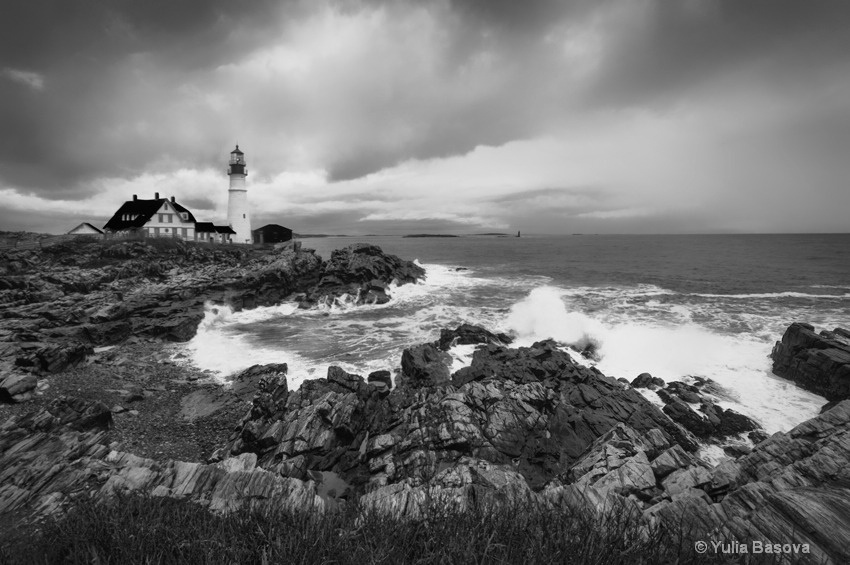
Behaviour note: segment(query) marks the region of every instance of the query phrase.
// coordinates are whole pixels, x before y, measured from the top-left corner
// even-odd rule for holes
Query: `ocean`
[[[427,270],[424,282],[391,289],[392,300],[386,305],[352,307],[343,300],[330,307],[299,311],[292,303],[235,313],[226,308],[210,307],[196,337],[184,347],[190,362],[221,379],[254,363],[288,362],[290,388],[306,379],[323,377],[332,363],[365,377],[370,371],[399,368],[403,348],[436,339],[440,330],[467,322],[514,335],[519,346],[550,337],[569,347],[574,358],[613,377],[631,380],[644,371],[668,381],[707,377],[719,384],[718,402],[756,419],[768,433],[783,431],[817,414],[826,400],[771,374],[769,352],[791,322],[811,322],[818,330],[850,325],[850,234],[805,235],[593,235],[500,237],[472,236],[454,238],[342,237],[303,239],[303,246],[329,258],[331,250],[358,242],[369,242],[405,259],[415,259]],[[455,370],[471,360],[472,346],[454,348]],[[597,360],[585,359],[577,353],[591,343],[597,350]],[[645,397],[661,405],[656,393],[644,390]]]

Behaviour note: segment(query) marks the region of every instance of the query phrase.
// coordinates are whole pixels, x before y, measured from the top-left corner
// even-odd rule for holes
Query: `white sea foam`
[[[323,374],[315,374],[315,369],[299,356],[285,351],[260,347],[249,344],[245,336],[228,329],[236,323],[244,323],[256,314],[253,310],[234,314],[230,307],[208,303],[205,307],[205,317],[199,326],[195,337],[184,346],[190,363],[203,370],[207,370],[222,382],[229,375],[245,369],[255,364],[278,363],[286,362],[289,370],[289,387],[298,386],[304,378],[314,378],[324,376]]]
[[[609,376],[631,379],[644,371],[668,381],[679,380],[688,375],[709,377],[730,392],[730,400],[720,403],[758,420],[768,433],[789,429],[798,423],[816,415],[825,400],[771,374],[769,361],[770,343],[739,335],[723,335],[691,322],[664,325],[635,321],[626,316],[612,316],[609,311],[604,322],[582,313],[569,311],[562,297],[573,295],[554,287],[542,287],[533,290],[527,297],[514,305],[504,323],[517,335],[521,346],[540,339],[551,338],[581,348],[588,344],[596,345],[601,359],[596,366]]]
[[[693,293],[692,296],[707,298],[740,299],[763,299],[786,298],[821,299],[845,299],[850,298],[850,294],[847,293],[839,295],[831,294],[814,294],[788,291],[783,292],[771,293],[728,294]]]
[[[352,296],[310,309],[300,309],[296,303],[286,303],[236,312],[227,306],[207,304],[204,318],[195,337],[185,346],[189,361],[198,368],[209,371],[221,380],[256,363],[288,362],[289,366],[289,385],[296,388],[304,379],[325,377],[328,365],[337,365],[350,372],[365,375],[372,371],[399,367],[402,349],[414,344],[431,341],[440,328],[462,322],[493,324],[497,316],[488,310],[447,304],[445,299],[453,292],[462,292],[486,284],[492,284],[492,280],[475,277],[473,271],[440,265],[422,265],[426,270],[426,276],[416,284],[390,285],[387,289],[391,299],[388,303],[354,306]],[[260,345],[246,329],[260,324],[291,326],[297,322],[304,331],[272,345],[267,339]],[[457,348],[455,360],[459,367],[470,362],[472,352]],[[336,355],[316,355],[321,350],[335,350]]]
[[[465,345],[456,345],[448,351],[452,358],[452,364],[450,371],[453,373],[463,368],[470,366],[472,362],[472,358],[475,351],[478,346],[475,344],[469,344]]]
[[[505,325],[517,335],[517,346],[526,346],[540,339],[551,338],[581,351],[589,345],[598,345],[598,340],[605,330],[601,324],[583,313],[567,311],[561,297],[568,293],[555,287],[544,286],[533,289],[528,296],[514,305],[505,321]]]
[[[584,364],[592,363],[575,353],[593,345],[601,356],[598,367],[609,376],[631,378],[644,371],[669,381],[693,375],[711,378],[730,393],[717,401],[759,421],[768,432],[785,430],[816,414],[825,400],[771,374],[767,354],[789,319],[805,319],[819,323],[835,313],[802,303],[783,308],[781,316],[767,317],[757,298],[752,305],[741,299],[730,312],[726,295],[684,295],[653,285],[562,288],[544,284],[551,279],[540,276],[489,278],[470,270],[429,264],[420,283],[389,287],[390,303],[353,307],[346,299],[320,308],[300,309],[293,303],[234,313],[225,307],[210,307],[196,337],[186,346],[192,363],[223,377],[256,363],[287,362],[290,367],[290,386],[296,387],[303,379],[325,377],[328,365],[337,364],[349,372],[365,375],[374,370],[399,368],[403,348],[434,340],[440,329],[465,322],[515,334],[517,347],[550,337],[570,347],[572,358]],[[475,347],[453,348],[453,371],[469,364]]]

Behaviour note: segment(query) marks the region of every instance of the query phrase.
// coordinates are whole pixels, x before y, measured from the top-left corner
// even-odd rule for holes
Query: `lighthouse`
[[[252,236],[246,184],[247,168],[245,162],[244,154],[237,144],[235,149],[231,152],[228,170],[229,182],[228,223],[235,233],[233,243],[252,243]]]

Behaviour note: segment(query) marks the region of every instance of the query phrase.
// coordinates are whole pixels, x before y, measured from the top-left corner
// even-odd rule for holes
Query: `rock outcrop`
[[[472,365],[450,376],[438,357],[420,361],[415,372],[404,364],[398,387],[387,394],[358,377],[331,366],[326,379],[306,381],[298,391],[288,391],[284,382],[268,382],[222,456],[255,453],[262,468],[281,466],[291,470],[290,476],[301,477],[309,470],[337,473],[361,492],[398,483],[421,483],[429,481],[441,470],[467,460],[471,464],[506,465],[525,479],[527,487],[535,491],[566,471],[595,440],[621,422],[639,431],[655,430],[670,445],[677,444],[692,452],[697,449],[696,440],[635,391],[595,371],[576,364],[550,340],[514,350],[489,342],[474,353]],[[447,355],[432,343],[405,351],[406,358],[420,360],[427,355]],[[428,371],[436,364],[442,372]]]
[[[0,514],[14,514],[26,519],[60,511],[63,505],[78,495],[93,492],[102,497],[108,497],[118,492],[134,491],[157,496],[169,496],[187,499],[219,511],[233,510],[243,505],[261,505],[267,503],[286,508],[324,508],[331,500],[319,496],[316,482],[290,479],[256,467],[256,457],[250,454],[209,465],[168,460],[158,461],[118,451],[104,443],[111,420],[110,412],[105,406],[75,398],[66,398],[52,404],[47,410],[26,416],[14,418],[0,426]]]
[[[803,323],[794,323],[789,326],[780,341],[776,343],[771,354],[774,374],[792,380],[800,386],[824,397],[831,401],[850,399],[850,331],[838,327],[831,332],[823,331],[816,333],[812,325]]]
[[[387,291],[389,285],[411,283],[424,276],[425,272],[423,268],[410,261],[403,260],[394,255],[385,254],[378,246],[360,243],[333,251],[330,259],[324,268],[321,277],[315,287],[306,293],[307,304],[318,303],[331,304],[344,295],[353,304],[383,304],[391,299]]]
[[[0,427],[0,512],[39,514],[55,511],[76,492],[94,492],[105,497],[122,490],[184,498],[223,512],[246,504],[319,509],[356,500],[364,507],[398,516],[418,517],[435,500],[462,508],[499,502],[567,506],[590,513],[635,512],[649,526],[659,526],[693,539],[792,544],[801,548],[792,560],[805,563],[843,563],[850,556],[850,399],[785,433],[773,434],[747,454],[712,467],[695,456],[696,439],[630,387],[575,363],[550,340],[515,349],[486,340],[474,353],[472,365],[435,384],[401,385],[388,392],[385,374],[375,375],[371,383],[333,366],[324,379],[305,381],[298,390],[288,390],[285,364],[253,367],[234,378],[234,397],[250,400],[250,407],[230,440],[208,464],[139,458],[106,443],[112,420],[107,407],[70,398],[60,399],[40,413],[12,418]],[[668,393],[683,403],[675,384]],[[463,384],[454,384],[462,371]]]
[[[0,304],[4,306],[0,322],[0,401],[25,401],[35,386],[25,376],[61,372],[82,362],[97,347],[120,343],[132,336],[181,342],[191,340],[204,316],[205,303],[226,304],[235,310],[279,303],[286,299],[296,300],[306,307],[347,295],[356,303],[388,301],[387,285],[412,283],[424,274],[422,267],[383,252],[376,246],[356,244],[335,252],[327,264],[312,251],[289,248],[273,252],[248,247],[195,245],[174,240],[100,242],[88,239],[35,250],[6,250],[0,265]]]

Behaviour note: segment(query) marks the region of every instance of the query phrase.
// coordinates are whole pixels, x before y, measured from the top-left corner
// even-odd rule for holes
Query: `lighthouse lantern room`
[[[230,180],[229,185],[228,218],[229,225],[235,232],[233,243],[252,243],[252,236],[246,184],[247,168],[243,152],[237,146],[230,154],[230,159],[227,171]]]

